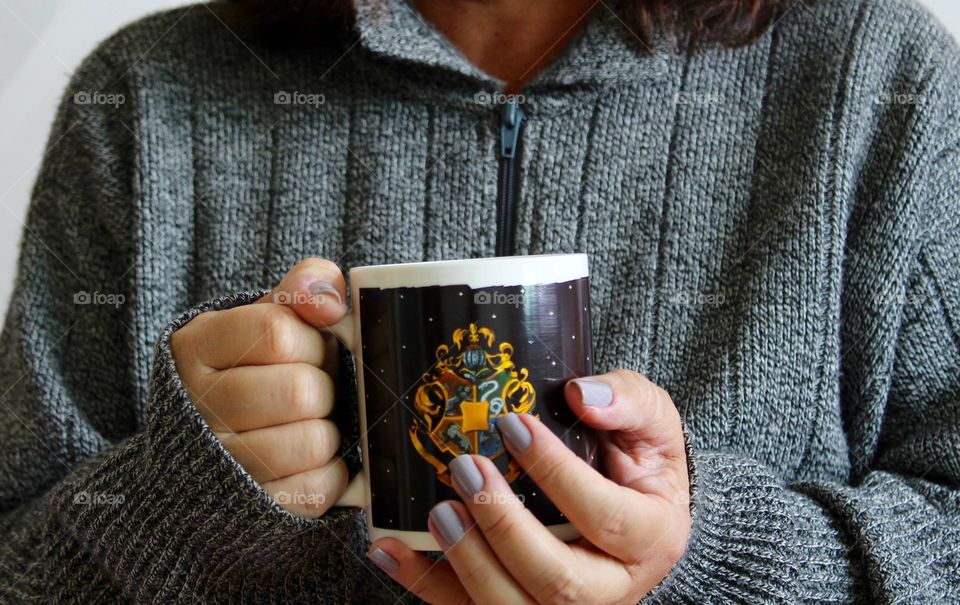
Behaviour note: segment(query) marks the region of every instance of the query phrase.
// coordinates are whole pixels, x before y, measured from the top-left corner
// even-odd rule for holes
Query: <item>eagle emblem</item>
[[[452,485],[447,464],[460,454],[482,454],[493,460],[508,482],[516,478],[520,471],[519,466],[507,457],[495,423],[507,413],[535,413],[536,395],[525,368],[517,368],[512,358],[514,350],[509,342],[504,341],[497,344],[494,331],[471,322],[468,328],[457,328],[452,335],[452,344],[440,344],[435,351],[436,364],[423,375],[414,400],[415,415],[409,430],[411,442],[420,456],[435,467],[438,479],[448,485]]]

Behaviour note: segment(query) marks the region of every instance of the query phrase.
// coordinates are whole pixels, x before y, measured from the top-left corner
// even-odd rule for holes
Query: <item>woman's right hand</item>
[[[335,263],[324,259],[305,259],[290,270],[277,288],[254,304],[200,314],[172,335],[171,346],[176,368],[196,408],[234,459],[286,510],[305,517],[318,517],[337,501],[347,486],[348,472],[344,462],[337,457],[341,438],[337,426],[329,418],[334,404],[337,346],[335,339],[316,328],[333,324],[345,315],[343,275]]]

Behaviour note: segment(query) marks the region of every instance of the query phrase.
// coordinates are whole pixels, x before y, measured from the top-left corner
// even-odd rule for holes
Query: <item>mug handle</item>
[[[339,500],[332,507],[351,507],[364,508],[368,505],[365,486],[366,480],[362,468],[354,478],[350,480],[349,484]],[[355,328],[355,323],[352,310],[348,310],[345,316],[339,321],[331,326],[320,328],[321,332],[332,334],[353,354],[355,354],[356,337]]]

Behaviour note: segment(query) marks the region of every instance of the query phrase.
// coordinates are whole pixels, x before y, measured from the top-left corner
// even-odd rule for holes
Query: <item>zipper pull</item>
[[[516,99],[511,98],[504,103],[502,111],[501,122],[501,138],[500,153],[502,158],[513,158],[516,153],[520,130],[524,115],[523,111]]]

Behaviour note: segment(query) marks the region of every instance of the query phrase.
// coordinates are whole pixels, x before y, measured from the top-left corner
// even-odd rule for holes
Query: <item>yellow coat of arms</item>
[[[525,368],[516,368],[512,360],[513,346],[505,341],[496,345],[494,331],[471,322],[470,327],[453,330],[452,347],[442,343],[436,350],[436,363],[423,377],[415,396],[415,416],[409,431],[411,442],[421,456],[436,468],[438,479],[447,485],[451,484],[447,463],[460,454],[480,454],[494,460],[508,482],[516,478],[520,470],[515,461],[496,460],[505,454],[496,422],[507,413],[535,413],[536,393]]]

